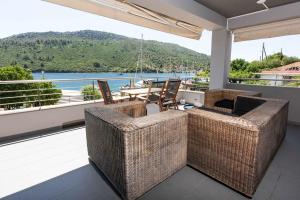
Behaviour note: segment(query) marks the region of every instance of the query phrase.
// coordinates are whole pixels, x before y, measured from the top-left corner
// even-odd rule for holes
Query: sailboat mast
[[[140,71],[142,77],[143,67],[143,33],[141,36],[141,40],[140,55]]]

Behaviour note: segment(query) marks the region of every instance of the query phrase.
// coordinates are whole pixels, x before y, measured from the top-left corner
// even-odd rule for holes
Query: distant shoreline
[[[135,72],[124,72],[108,71],[101,71],[97,72],[81,71],[44,71],[44,73],[118,73],[122,74],[129,73],[137,73]],[[184,73],[182,72],[177,71],[175,72],[166,72],[158,71],[159,74],[166,73]],[[157,73],[155,70],[155,72],[153,71],[143,71],[143,74],[148,73]],[[42,73],[42,71],[30,71],[33,73]],[[137,72],[138,75],[141,72]]]

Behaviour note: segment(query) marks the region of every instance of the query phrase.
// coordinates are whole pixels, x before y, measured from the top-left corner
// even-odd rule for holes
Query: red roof
[[[291,64],[275,68],[269,70],[265,70],[260,73],[263,74],[288,74],[299,75],[300,73],[300,62],[294,62],[296,63],[291,63]]]

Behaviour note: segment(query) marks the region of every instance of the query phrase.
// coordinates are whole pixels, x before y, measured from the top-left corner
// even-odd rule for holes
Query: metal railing
[[[229,83],[243,84],[254,85],[272,86],[287,87],[300,87],[300,79],[290,78],[292,79],[280,78],[241,78],[228,78]]]
[[[101,98],[97,82],[99,80],[108,81],[112,83],[119,81],[116,88],[116,86],[112,88],[113,95],[117,96],[121,95],[120,90],[120,86],[124,85],[128,85],[130,88],[133,87],[136,81],[141,80],[151,79],[159,81],[160,80],[167,80],[174,77],[167,76],[151,77],[139,77],[95,78],[67,79],[24,80],[8,81],[0,81],[0,110],[10,110],[34,107],[40,107],[48,105],[56,105],[67,104],[77,102],[92,101],[97,102],[95,101]],[[182,81],[192,77],[181,77]],[[86,87],[89,85],[88,90]]]
[[[118,81],[127,82],[130,86],[134,81],[134,79],[130,77],[124,77],[120,78],[93,78],[71,79],[62,79],[40,80],[27,80],[5,81],[0,81],[0,110],[9,110],[32,107],[39,107],[47,105],[51,105],[66,104],[74,102],[95,101],[100,98],[99,87],[98,89],[97,80],[114,81]],[[90,85],[90,89],[83,89],[88,85]]]

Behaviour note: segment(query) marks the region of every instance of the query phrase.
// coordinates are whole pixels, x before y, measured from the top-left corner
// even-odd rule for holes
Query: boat
[[[143,35],[142,33],[141,40],[140,53],[137,60],[136,70],[134,80],[141,79],[143,80],[141,80],[136,82],[134,85],[135,88],[142,88],[144,86],[144,82],[142,77],[143,69]],[[121,85],[120,90],[129,89],[131,88],[131,85],[129,84],[127,84],[122,86]],[[140,68],[140,77],[138,78],[137,79],[138,68]],[[123,73],[118,74],[121,75],[123,75]]]

